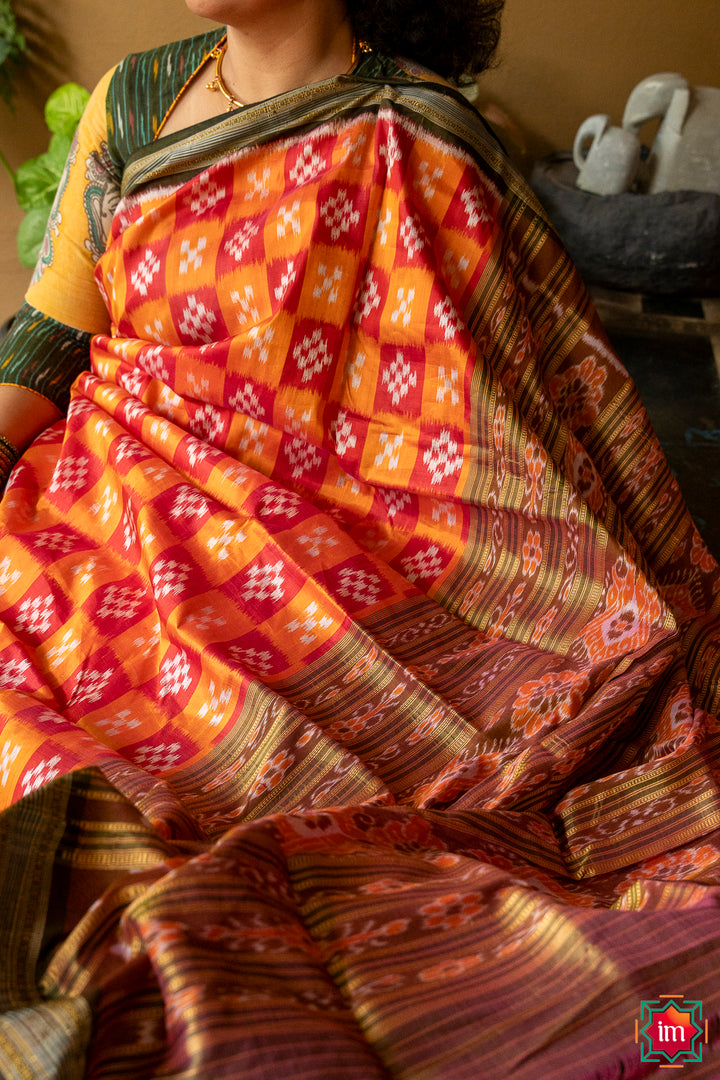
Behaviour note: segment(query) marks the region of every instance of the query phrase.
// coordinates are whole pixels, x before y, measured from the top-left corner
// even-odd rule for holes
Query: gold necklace
[[[215,74],[213,78],[205,87],[212,92],[220,92],[228,103],[226,110],[228,112],[245,107],[245,103],[239,101],[228,88],[222,76],[222,64],[227,48],[227,38],[211,51],[210,55],[215,61]],[[358,42],[357,38],[353,36],[351,60],[347,73],[351,72],[356,65],[358,52],[369,53],[372,49],[364,42]]]
[[[228,89],[222,77],[222,63],[227,47],[227,39],[215,47],[210,54],[210,57],[215,59],[215,76],[207,85],[207,89],[213,92],[219,92],[224,96],[228,103],[226,111],[229,112],[236,108],[243,108],[244,104],[236,98]]]

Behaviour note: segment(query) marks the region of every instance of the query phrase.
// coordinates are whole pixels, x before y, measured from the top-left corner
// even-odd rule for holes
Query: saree
[[[582,284],[535,200],[462,95],[422,78],[372,80],[350,74],[151,143],[131,156],[95,277],[110,323],[92,338],[91,366],[74,381],[67,417],[35,440],[14,471],[0,508],[0,793],[6,808],[0,817],[1,1076],[459,1080],[652,1076],[671,1063],[696,1076],[717,1076],[720,798],[718,787],[718,569],[691,521],[631,381],[607,341]],[[704,1018],[682,1049],[635,1030],[643,1006],[666,995],[702,1006]]]

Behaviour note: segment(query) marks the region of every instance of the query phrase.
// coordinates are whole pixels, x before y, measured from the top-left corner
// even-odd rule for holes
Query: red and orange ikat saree
[[[686,1075],[718,1076],[720,832],[717,624],[720,578],[687,513],[635,392],[543,214],[470,108],[454,92],[407,78],[386,83],[346,77],[157,142],[131,159],[96,277],[112,326],[93,338],[91,368],[76,381],[67,418],[40,437],[16,467],[0,508],[0,794],[6,809],[0,817],[0,1073],[6,1080],[68,1077],[339,1080],[520,1080],[663,1075],[634,1032],[642,1001],[673,993],[701,1003],[709,1026]]]

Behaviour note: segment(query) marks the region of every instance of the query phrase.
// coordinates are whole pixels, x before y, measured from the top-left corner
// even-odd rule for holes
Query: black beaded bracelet
[[[19,459],[20,453],[13,443],[4,436],[0,434],[0,491],[3,489],[13,468]]]
[[[20,452],[14,444],[8,439],[4,435],[0,434],[0,453],[10,457],[13,459],[13,463],[16,463],[20,456]]]

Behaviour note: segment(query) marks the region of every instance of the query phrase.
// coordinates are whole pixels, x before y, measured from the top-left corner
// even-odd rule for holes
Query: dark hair
[[[500,34],[500,17],[505,0],[347,0],[348,11],[357,37],[381,53],[417,61],[443,77],[455,80],[478,74],[490,65]]]

